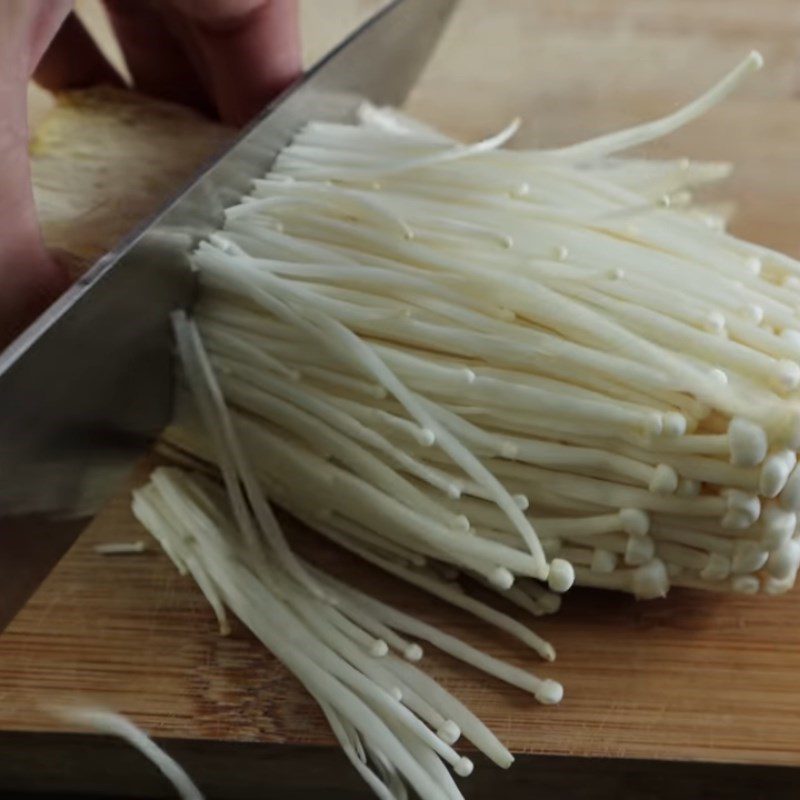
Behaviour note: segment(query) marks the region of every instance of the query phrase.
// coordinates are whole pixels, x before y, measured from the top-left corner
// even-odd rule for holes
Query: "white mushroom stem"
[[[50,709],[53,714],[69,724],[76,725],[101,733],[117,737],[127,742],[152,762],[174,787],[182,800],[203,800],[203,794],[179,764],[154,742],[134,723],[120,714],[106,709],[78,706],[66,706]]]
[[[413,687],[407,686],[402,676],[392,677],[379,664],[387,663],[388,657],[376,658],[360,648],[352,637],[343,638],[337,628],[322,624],[315,610],[322,602],[287,574],[281,577],[276,572],[278,595],[274,595],[242,564],[231,559],[235,551],[226,552],[227,542],[237,549],[236,538],[224,533],[187,494],[180,494],[192,517],[203,523],[200,528],[186,526],[179,516],[146,521],[159,528],[161,535],[190,550],[201,547],[198,553],[226,601],[268,646],[293,669],[315,695],[369,738],[375,737],[380,747],[424,797],[438,797],[424,778],[381,730],[378,720],[384,717],[393,730],[400,726],[418,741],[449,762],[462,775],[471,769],[468,760],[456,755],[449,745],[424,726],[390,694],[371,688],[367,675],[389,690],[394,686],[405,687],[406,701],[429,720],[437,723],[447,736],[454,737],[453,724]],[[176,472],[161,469],[159,482],[136,496],[142,508],[157,509],[152,504],[153,490],[170,485],[177,493],[191,491],[211,502],[212,498]],[[367,705],[360,706],[334,686],[333,679],[362,692]],[[303,565],[307,572],[322,580],[328,594],[334,583],[319,572]],[[434,695],[438,705],[444,695],[432,692],[428,684],[426,696]],[[370,609],[360,595],[358,604],[366,615]],[[205,531],[202,539],[193,540],[194,531]],[[292,616],[290,605],[300,610],[300,616]],[[367,706],[373,709],[374,716],[364,716]],[[499,744],[491,743],[494,758]],[[481,728],[480,737],[492,741]],[[158,494],[163,502],[168,502],[166,495]],[[302,620],[310,627],[296,626]],[[171,527],[178,524],[183,532]],[[214,554],[206,547],[217,548]],[[333,650],[325,649],[325,641]]]
[[[752,51],[737,67],[695,101],[666,117],[628,129],[554,151],[554,155],[564,158],[575,159],[584,159],[608,154],[635,146],[665,135],[681,127],[704,113],[736,89],[748,73],[760,69],[763,65],[763,58],[758,52]]]
[[[127,555],[140,554],[146,551],[146,545],[144,541],[139,540],[134,542],[112,542],[98,544],[94,546],[94,551],[99,554],[104,555]]]
[[[516,621],[467,595],[458,589],[454,589],[447,582],[435,580],[415,571],[390,562],[353,543],[335,531],[327,529],[325,534],[338,544],[384,570],[437,596],[449,603],[465,610],[507,632],[524,642],[546,660],[551,661],[555,659],[555,651],[550,644]]]
[[[640,599],[652,599],[665,596],[670,585],[669,579],[663,562],[657,559],[653,560],[635,569],[623,570],[617,570],[607,573],[597,572],[585,567],[576,567],[576,579],[583,585],[630,592]]]

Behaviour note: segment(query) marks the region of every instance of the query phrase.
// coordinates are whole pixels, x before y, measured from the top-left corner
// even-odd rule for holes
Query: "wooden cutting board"
[[[361,586],[500,657],[562,681],[567,692],[561,706],[547,707],[428,648],[424,667],[479,714],[519,757],[508,773],[478,759],[476,773],[462,784],[468,796],[618,798],[703,797],[795,798],[800,791],[800,706],[800,596],[746,598],[675,591],[666,601],[642,603],[608,593],[574,591],[557,616],[534,621],[534,627],[557,646],[558,660],[546,665],[501,633],[325,548],[298,530],[298,541]],[[0,638],[0,789],[139,797],[172,797],[156,772],[127,748],[100,737],[79,734],[46,715],[47,706],[80,699],[128,714],[177,756],[212,798],[345,798],[369,796],[336,749],[320,714],[292,677],[240,627],[222,639],[202,596],[153,546],[143,555],[113,558],[94,553],[96,543],[147,539],[129,512],[129,489],[144,481],[155,460],[145,459],[125,489],[99,515]],[[784,0],[755,4],[717,0],[585,0],[568,4],[553,0],[467,0],[408,106],[414,113],[468,139],[485,135],[518,114],[525,117],[521,144],[564,142],[653,116],[694,94],[755,45],[764,51],[768,68],[723,108],[650,150],[659,154],[735,160],[739,169],[727,188],[740,207],[736,232],[799,255],[797,173],[800,166],[800,106],[797,102],[800,26],[795,3]],[[317,0],[304,7],[307,45],[324,39],[331,4]],[[378,4],[342,1],[337,26]]]

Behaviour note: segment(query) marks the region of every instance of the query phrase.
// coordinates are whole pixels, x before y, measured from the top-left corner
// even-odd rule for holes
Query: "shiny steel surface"
[[[102,258],[58,301],[0,355],[0,631],[168,421],[172,411],[173,368],[168,313],[176,307],[190,307],[196,286],[187,262],[194,243],[221,224],[223,208],[248,189],[249,179],[266,171],[276,155],[307,120],[348,120],[362,99],[395,106],[403,101],[429,56],[457,0],[395,0],[366,23],[264,111],[223,155],[205,169],[158,215]]]

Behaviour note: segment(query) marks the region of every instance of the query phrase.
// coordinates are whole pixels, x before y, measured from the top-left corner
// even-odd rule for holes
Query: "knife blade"
[[[429,57],[457,0],[394,0],[364,24],[260,114],[225,152],[203,169],[165,208],[101,259],[0,355],[0,632],[172,417],[174,379],[169,311],[191,305],[196,288],[187,257],[198,241],[221,225],[224,208],[248,190],[250,179],[267,171],[274,158],[301,126],[312,120],[339,121],[350,119],[361,101],[393,105],[402,103]]]

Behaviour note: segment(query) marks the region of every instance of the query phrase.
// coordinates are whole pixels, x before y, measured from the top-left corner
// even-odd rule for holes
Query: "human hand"
[[[234,125],[245,122],[301,72],[296,0],[104,0],[135,88],[148,94],[192,106]],[[0,0],[0,349],[67,286],[66,272],[47,252],[40,235],[32,195],[28,160],[27,81],[32,77],[49,90],[60,90],[121,81],[72,11],[72,0]]]

